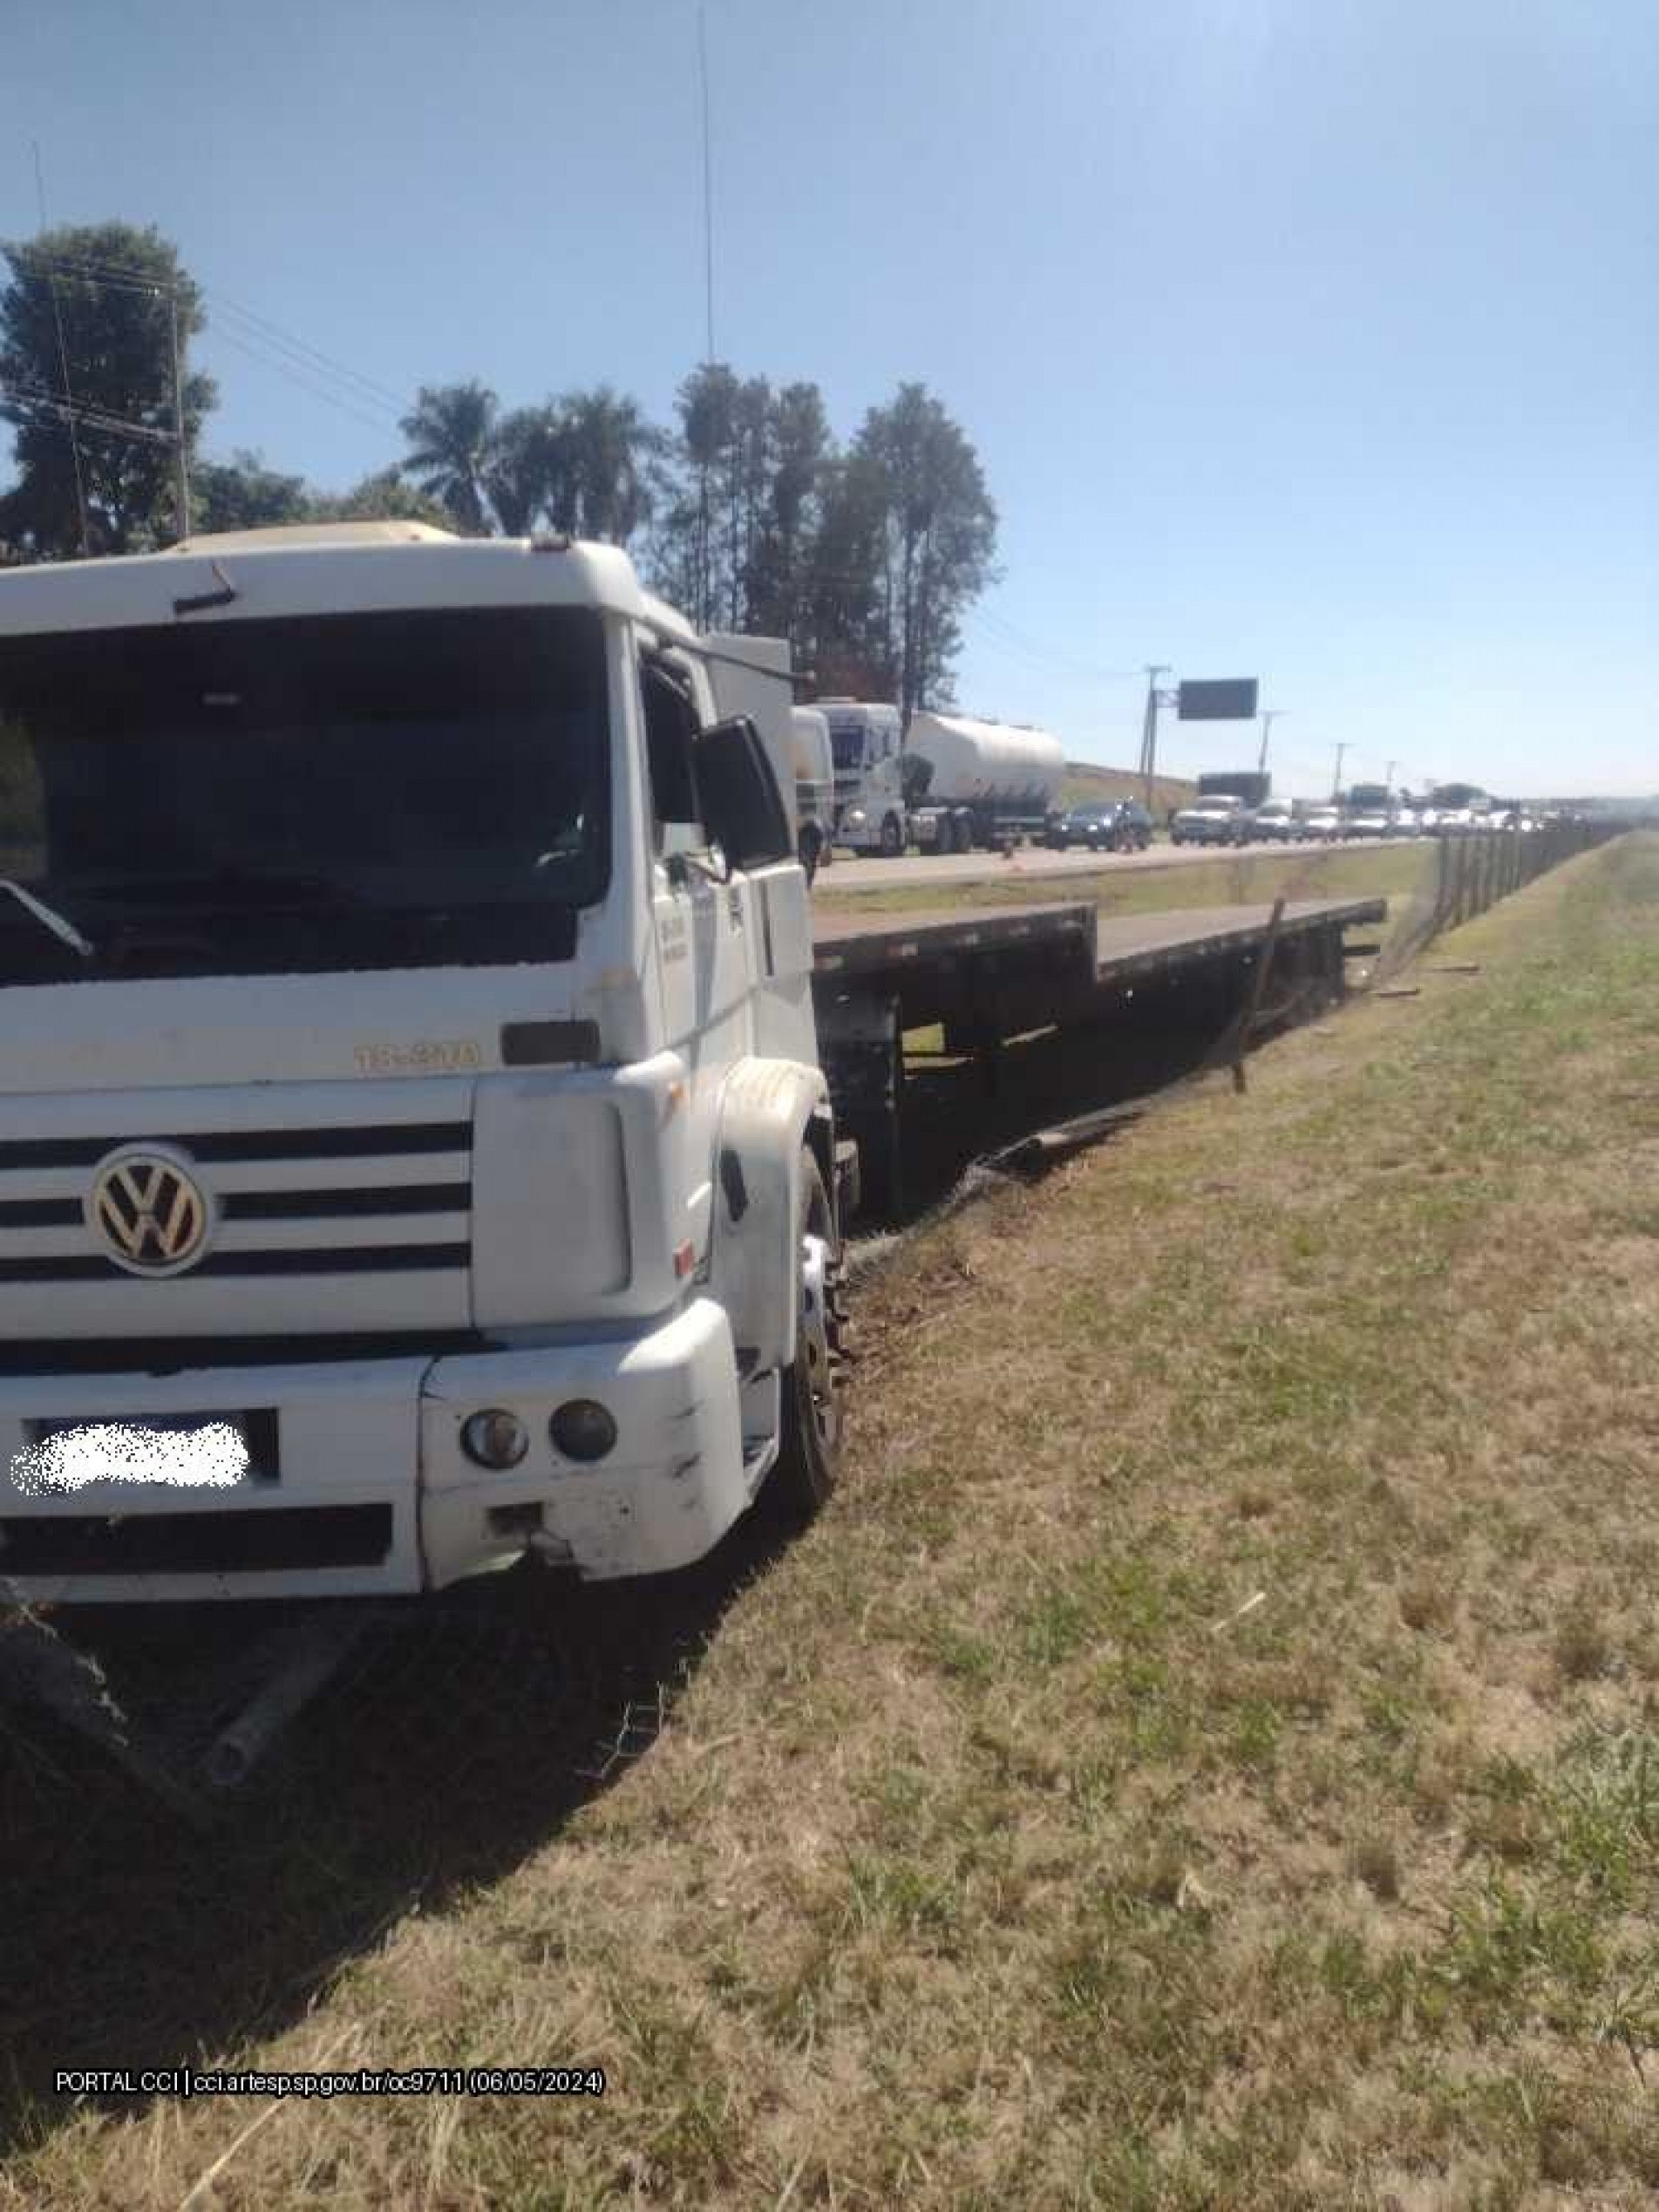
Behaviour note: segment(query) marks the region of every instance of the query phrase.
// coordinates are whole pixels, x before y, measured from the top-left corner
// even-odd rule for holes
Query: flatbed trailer
[[[903,1205],[904,1033],[940,1024],[946,1052],[975,1058],[988,1086],[995,1084],[1005,1044],[1044,1030],[1101,1025],[1136,1003],[1173,1022],[1212,1024],[1219,1036],[1248,1004],[1274,922],[1271,906],[1248,905],[1125,916],[1103,915],[1092,902],[943,909],[866,917],[848,912],[815,915],[813,990],[820,1050],[841,1128],[859,1144],[865,1208],[890,1215]],[[1299,1009],[1314,1010],[1343,996],[1345,933],[1384,918],[1386,902],[1374,899],[1286,902],[1273,935],[1272,976]]]

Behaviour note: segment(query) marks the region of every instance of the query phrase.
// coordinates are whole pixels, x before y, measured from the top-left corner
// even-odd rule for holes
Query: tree
[[[309,497],[309,519],[320,521],[398,520],[417,521],[451,530],[456,527],[456,517],[437,501],[405,481],[395,466],[367,477],[343,493],[316,493]]]
[[[993,577],[997,517],[974,447],[939,401],[921,384],[904,384],[887,407],[870,410],[854,443],[853,458],[867,466],[881,504],[881,606],[885,673],[904,715],[949,696],[950,670],[961,642],[959,617]]]
[[[856,452],[833,459],[825,473],[819,520],[806,554],[803,583],[807,661],[816,673],[819,691],[867,698],[893,697],[888,639],[891,611],[886,590],[885,534],[887,486],[881,469],[867,453]]]
[[[228,463],[201,461],[193,467],[190,482],[193,530],[203,534],[296,523],[311,518],[312,499],[303,479],[268,470],[257,453],[237,451]]]
[[[4,249],[11,274],[0,297],[0,417],[12,425],[18,481],[5,499],[1,530],[22,552],[37,558],[146,549],[176,537],[173,326],[181,349],[205,327],[201,296],[173,248],[156,230],[112,221],[44,230],[31,243]],[[184,378],[182,433],[188,455],[216,396],[211,378],[191,373]]]
[[[559,403],[561,458],[564,473],[554,523],[585,537],[626,545],[650,518],[655,500],[654,471],[666,444],[663,433],[647,422],[636,401],[605,385],[590,391],[573,392]]]
[[[499,402],[493,390],[475,380],[444,386],[421,386],[415,408],[400,424],[411,449],[402,463],[403,471],[423,490],[446,507],[462,529],[473,534],[486,534],[492,525],[486,488],[499,425]]]
[[[500,527],[509,537],[527,535],[564,505],[568,469],[563,421],[558,406],[549,404],[514,410],[499,421],[486,473],[486,490]]]
[[[785,386],[771,402],[766,453],[768,477],[748,577],[749,616],[756,631],[790,637],[799,660],[809,658],[813,633],[813,568],[827,516],[826,496],[835,479],[835,449],[821,394],[816,384],[802,382]]]
[[[718,528],[722,475],[734,441],[739,380],[726,364],[700,365],[681,385],[677,399],[680,419],[680,454],[685,479],[670,521],[670,570],[679,573],[681,604],[699,629],[712,629],[718,623],[726,593],[721,536]]]

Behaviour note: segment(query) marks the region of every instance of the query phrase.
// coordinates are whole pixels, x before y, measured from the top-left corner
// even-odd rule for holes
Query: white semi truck
[[[0,1599],[46,1604],[424,1593],[535,1555],[598,1580],[675,1569],[702,1556],[760,1496],[802,1521],[832,1487],[839,1449],[840,1215],[856,1164],[837,1137],[814,1032],[808,891],[777,777],[750,721],[720,718],[719,647],[643,590],[620,550],[560,540],[478,542],[402,523],[331,526],[198,539],[167,554],[23,569],[0,578]]]
[[[1056,828],[1065,763],[1061,742],[1046,732],[955,715],[918,711],[902,729],[898,710],[890,705],[839,700],[819,702],[829,723],[835,759],[838,841],[855,851],[897,856],[914,844],[925,852],[957,852],[993,847],[1012,836],[1048,837]]]

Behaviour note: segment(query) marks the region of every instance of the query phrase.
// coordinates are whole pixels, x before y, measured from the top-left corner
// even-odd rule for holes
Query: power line
[[[221,325],[216,332],[219,339],[260,364],[285,378],[297,387],[331,406],[364,427],[384,433],[390,418],[386,415],[371,416],[365,409],[321,383],[312,381],[296,364],[273,353],[261,351],[248,337],[235,334]]]
[[[1090,684],[1136,681],[1143,671],[1138,667],[1112,670],[1084,664],[1037,645],[991,609],[979,609],[971,618],[987,629],[993,637],[1013,651],[1045,668],[1062,670]]]
[[[75,419],[71,412],[67,418],[74,478],[82,557],[90,556],[91,546],[84,473]],[[56,279],[48,279],[63,384],[63,395],[65,405],[72,409],[72,394],[65,330]],[[48,227],[43,168],[38,140],[32,142],[39,216],[43,231]]]
[[[359,388],[366,398],[405,413],[411,406],[410,395],[399,393],[340,362],[289,331],[270,318],[248,309],[215,287],[204,292],[206,299],[268,336],[269,342],[299,356],[305,357],[319,369]]]
[[[59,397],[43,389],[0,381],[0,394],[8,405],[51,412],[61,420],[78,424],[91,430],[109,432],[172,447],[176,441],[173,433],[86,405],[65,402]]]
[[[403,413],[410,405],[408,394],[400,394],[312,345],[268,316],[248,308],[216,288],[195,286],[198,297],[244,328],[245,334],[294,357],[299,365],[350,389],[352,397]],[[63,277],[153,297],[174,297],[193,288],[185,280],[170,281],[132,267],[50,255],[26,242],[0,240],[0,249],[15,261],[28,264],[22,273],[47,280]]]
[[[184,289],[183,285],[168,282],[141,270],[82,261],[74,257],[50,255],[26,242],[0,240],[0,250],[14,261],[33,264],[23,272],[27,275],[65,276],[116,289],[124,289],[153,296],[162,296]]]

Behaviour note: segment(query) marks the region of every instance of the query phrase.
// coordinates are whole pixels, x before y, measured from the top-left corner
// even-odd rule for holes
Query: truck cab
[[[828,724],[833,761],[836,824],[835,841],[856,853],[898,855],[906,849],[908,833],[903,774],[903,720],[895,704],[822,698],[816,703]]]
[[[778,779],[751,721],[720,718],[706,641],[642,589],[622,551],[561,540],[464,541],[415,524],[266,530],[187,541],[170,553],[19,570],[0,577],[0,1600],[65,1603],[420,1593],[534,1555],[599,1579],[674,1569],[705,1554],[760,1494],[801,1520],[832,1487],[839,1448],[839,1204],[847,1179],[813,1034],[808,892]]]

